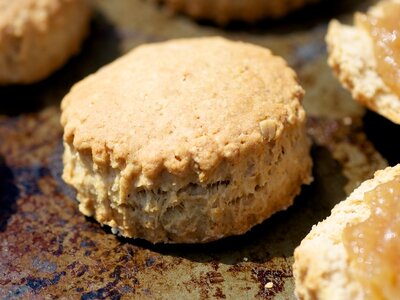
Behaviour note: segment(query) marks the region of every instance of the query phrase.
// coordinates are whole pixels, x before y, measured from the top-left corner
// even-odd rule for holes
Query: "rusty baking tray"
[[[251,25],[233,24],[222,30],[208,23],[194,22],[183,16],[174,16],[152,2],[137,0],[95,0],[94,4],[96,8],[91,33],[80,54],[49,79],[31,86],[0,88],[0,299],[50,299],[54,298],[109,299],[131,298],[144,299],[294,299],[294,287],[292,273],[293,251],[314,224],[327,216],[331,208],[363,180],[372,176],[375,170],[397,162],[395,153],[400,151],[399,143],[391,141],[389,136],[380,134],[383,130],[393,136],[400,132],[392,123],[358,106],[340,86],[327,66],[324,38],[328,21],[332,18],[347,18],[357,9],[365,9],[368,1],[325,1],[318,5],[309,7],[282,20]],[[74,192],[61,181],[62,130],[59,124],[59,103],[63,96],[75,82],[139,44],[172,38],[207,35],[221,35],[266,46],[286,58],[291,66],[295,68],[307,93],[304,104],[308,113],[308,131],[313,141],[312,154],[314,161],[314,182],[303,189],[301,194],[287,211],[278,213],[246,234],[203,245],[153,245],[141,240],[125,239],[111,234],[109,228],[99,226],[95,221],[79,214]]]

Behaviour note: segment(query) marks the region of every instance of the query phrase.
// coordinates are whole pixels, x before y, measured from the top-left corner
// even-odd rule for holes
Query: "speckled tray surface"
[[[294,299],[294,287],[292,273],[293,251],[314,224],[327,216],[331,208],[363,180],[372,176],[374,171],[396,162],[399,145],[380,133],[399,134],[397,127],[373,113],[365,115],[365,110],[353,102],[333,77],[326,63],[324,36],[328,20],[333,17],[345,17],[357,9],[366,7],[365,1],[325,1],[321,4],[307,8],[280,21],[258,23],[253,25],[233,24],[224,29],[205,23],[194,22],[183,16],[174,16],[152,2],[137,0],[94,0],[96,10],[91,33],[80,54],[53,76],[41,83],[29,86],[0,88],[0,299],[51,299],[55,298],[108,299],[132,298],[141,299]],[[95,221],[80,214],[72,190],[64,184],[60,177],[62,170],[62,130],[59,124],[59,104],[63,96],[75,82],[139,44],[173,38],[205,35],[221,35],[266,46],[286,58],[291,66],[295,68],[307,93],[304,104],[308,113],[308,131],[313,141],[312,155],[314,159],[314,182],[303,189],[293,206],[284,212],[278,213],[243,236],[232,237],[204,245],[152,245],[144,241],[123,239],[111,234],[109,228],[102,228]],[[273,282],[273,288],[265,288],[268,282]]]

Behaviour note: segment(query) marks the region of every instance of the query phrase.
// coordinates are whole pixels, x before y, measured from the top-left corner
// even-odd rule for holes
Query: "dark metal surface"
[[[192,22],[183,16],[173,17],[153,4],[138,0],[94,1],[97,10],[91,34],[80,55],[46,81],[32,86],[0,88],[0,299],[27,298],[61,298],[102,299],[137,298],[160,299],[272,299],[294,299],[292,269],[293,251],[314,224],[328,215],[331,208],[361,181],[371,176],[374,170],[384,167],[386,163],[366,138],[362,121],[364,110],[352,102],[333,77],[327,66],[323,38],[329,17],[353,11],[359,3],[354,1],[330,1],[294,15],[283,21],[246,26],[237,23],[226,29],[218,29],[211,25]],[[62,170],[62,130],[59,124],[59,102],[73,83],[138,44],[176,37],[202,35],[222,35],[267,46],[286,58],[297,71],[307,91],[305,106],[309,114],[308,131],[313,140],[314,175],[315,179],[312,185],[305,187],[293,206],[286,211],[275,215],[243,236],[232,237],[204,245],[152,245],[144,241],[123,239],[111,234],[109,228],[102,228],[94,221],[80,214],[72,190],[64,184],[60,177]],[[273,288],[265,287],[272,281]]]

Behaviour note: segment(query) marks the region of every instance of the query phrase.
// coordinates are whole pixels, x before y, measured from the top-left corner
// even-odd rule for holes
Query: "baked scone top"
[[[39,27],[43,30],[47,29],[47,19],[49,15],[54,14],[60,11],[62,2],[72,2],[72,0],[0,0],[0,30],[8,29],[9,31],[11,27],[14,34],[21,34],[24,30],[25,26],[33,26]]]
[[[257,46],[218,38],[199,38],[178,40],[141,46],[78,83],[63,100],[61,122],[64,127],[64,140],[80,152],[91,153],[94,162],[99,166],[123,167],[129,165],[132,173],[142,173],[150,180],[165,171],[177,176],[183,176],[193,171],[199,174],[200,181],[205,181],[222,160],[231,161],[279,137],[283,129],[305,119],[300,102],[304,92],[297,82],[295,74],[281,58],[272,55],[270,51]]]

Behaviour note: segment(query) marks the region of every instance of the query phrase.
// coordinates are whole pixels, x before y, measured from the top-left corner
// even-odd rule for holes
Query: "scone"
[[[298,8],[302,7],[307,4],[319,1],[320,0],[288,0],[284,1],[278,0],[197,0],[159,0],[172,10],[179,12],[183,12],[192,17],[198,19],[208,19],[216,22],[220,24],[225,24],[231,21],[237,21],[254,22],[266,18],[279,18]]]
[[[0,0],[0,85],[11,84],[24,84],[36,82],[45,78],[61,66],[74,54],[78,52],[82,42],[88,31],[90,10],[86,0]]]
[[[143,238],[152,242],[173,242],[186,243],[205,242],[245,232],[274,213],[291,205],[302,184],[310,181],[311,160],[309,154],[309,142],[305,130],[305,113],[301,105],[303,90],[297,82],[295,74],[281,58],[273,56],[270,51],[257,46],[218,38],[201,38],[177,40],[141,46],[75,85],[62,102],[62,124],[64,128],[64,180],[77,190],[80,211],[106,225],[125,237]]]
[[[295,252],[294,272],[296,288],[296,294],[299,300],[308,299],[325,299],[334,300],[351,299],[355,300],[362,299],[397,299],[400,294],[400,243],[399,239],[400,229],[400,164],[375,173],[375,177],[363,183],[344,201],[340,203],[332,210],[332,214],[325,220],[312,228],[311,232],[307,235]]]
[[[336,21],[331,22],[326,39],[328,46],[329,58],[328,62],[345,88],[351,92],[354,99],[394,122],[400,125],[400,25],[398,21],[400,13],[400,0],[392,0],[388,1],[382,1],[368,11],[367,15],[359,14],[355,15],[355,22],[354,26],[343,25]],[[385,26],[378,28],[370,22]],[[392,50],[384,45],[392,47],[398,50]]]

